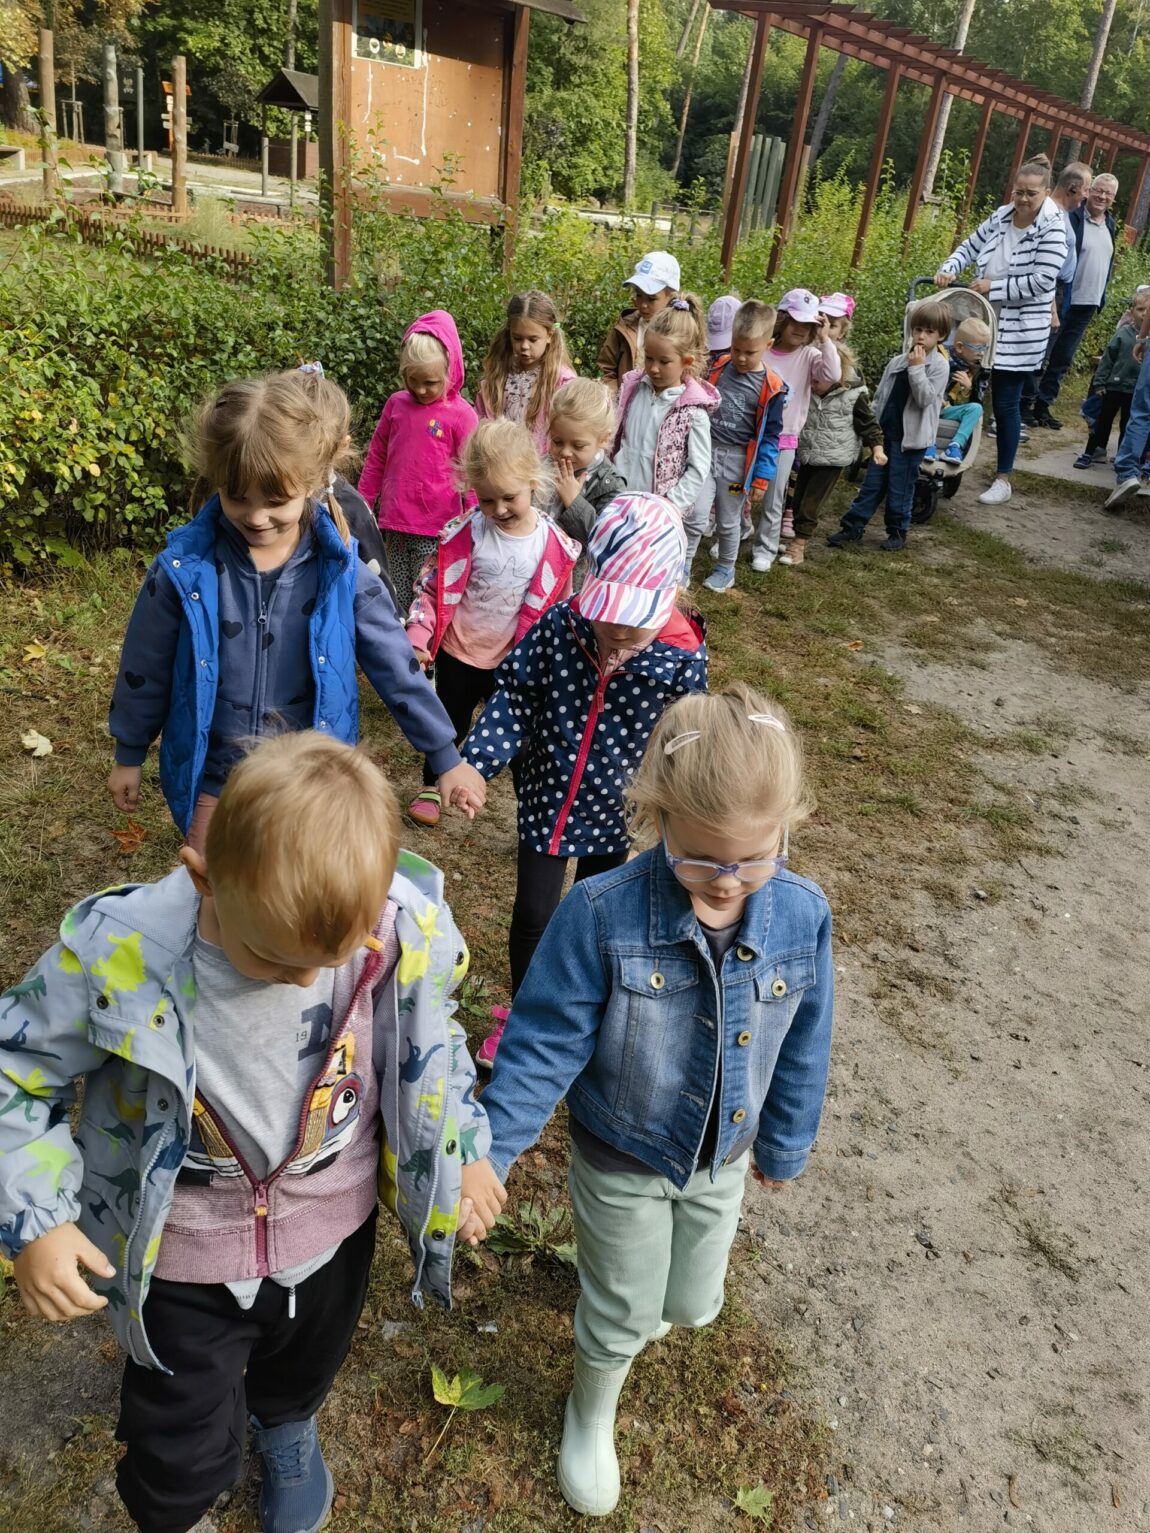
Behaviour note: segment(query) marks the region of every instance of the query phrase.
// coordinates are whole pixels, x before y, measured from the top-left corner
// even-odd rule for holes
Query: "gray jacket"
[[[895,375],[907,371],[910,391],[903,415],[902,450],[907,452],[925,449],[934,443],[949,377],[949,361],[945,349],[939,346],[928,354],[925,364],[910,368],[906,352],[901,352],[888,363],[875,395],[873,405],[875,415],[881,424],[884,409],[893,389]]]

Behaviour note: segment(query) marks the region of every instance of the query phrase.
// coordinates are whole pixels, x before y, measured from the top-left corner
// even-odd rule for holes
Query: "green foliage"
[[[734,1499],[734,1508],[752,1520],[767,1523],[770,1519],[775,1492],[760,1484],[754,1487],[740,1487]]]
[[[434,1398],[440,1404],[449,1408],[449,1413],[443,1427],[426,1456],[425,1462],[433,1456],[451,1424],[457,1410],[469,1412],[483,1409],[499,1401],[505,1393],[506,1386],[500,1384],[484,1385],[481,1375],[469,1369],[463,1369],[450,1380],[436,1364],[432,1363],[430,1368]]]
[[[541,1256],[571,1266],[576,1264],[576,1243],[571,1237],[570,1213],[560,1205],[542,1206],[529,1202],[519,1206],[516,1221],[504,1214],[499,1215],[486,1243],[489,1249],[499,1254]]]

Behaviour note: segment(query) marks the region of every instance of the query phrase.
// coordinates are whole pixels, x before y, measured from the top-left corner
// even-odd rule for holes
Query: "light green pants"
[[[575,1311],[574,1330],[577,1351],[593,1367],[609,1371],[632,1361],[662,1322],[697,1328],[712,1321],[722,1308],[729,1253],[738,1224],[750,1154],[721,1169],[712,1183],[708,1172],[700,1169],[682,1190],[659,1174],[607,1173],[595,1169],[572,1147],[568,1179],[575,1219],[581,1292]]]

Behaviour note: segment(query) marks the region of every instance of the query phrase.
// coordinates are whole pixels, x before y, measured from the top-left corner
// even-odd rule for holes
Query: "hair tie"
[[[296,369],[303,374],[316,375],[322,377],[324,376],[324,369],[323,365],[320,361],[316,360],[303,363]]]
[[[690,304],[685,300],[681,298],[671,299],[670,307],[679,311],[690,311]]]
[[[786,727],[783,721],[772,715],[764,714],[750,714],[746,716],[750,722],[768,726],[782,733],[786,733]]]

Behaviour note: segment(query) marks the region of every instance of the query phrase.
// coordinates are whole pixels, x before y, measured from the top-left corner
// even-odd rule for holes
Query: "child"
[[[722,296],[714,300],[707,311],[707,344],[708,348],[707,373],[711,373],[719,362],[730,353],[734,321],[742,302],[736,294]]]
[[[841,292],[836,292],[819,298],[819,312],[826,318],[829,337],[836,345],[847,341],[853,327],[853,316],[856,306],[854,296]]]
[[[644,753],[651,731],[668,702],[683,693],[706,689],[706,654],[702,619],[676,611],[676,595],[683,564],[684,539],[680,517],[666,501],[649,494],[619,495],[598,520],[587,543],[592,572],[579,595],[547,612],[506,659],[497,677],[498,689],[471,731],[463,752],[478,781],[491,778],[517,756],[522,755],[517,888],[508,939],[512,996],[522,984],[534,951],[560,899],[569,858],[578,857],[577,881],[619,865],[629,848],[621,793]],[[498,1045],[501,1024],[479,1049],[476,1062],[490,1065]]]
[[[651,492],[668,500],[684,520],[692,508],[709,472],[712,454],[710,416],[721,402],[717,389],[694,376],[694,367],[706,350],[700,301],[690,293],[677,297],[651,320],[646,332],[643,370],[630,372],[624,377],[619,398],[619,415],[612,456],[630,491]]]
[[[871,406],[867,388],[858,372],[854,355],[843,341],[836,342],[842,369],[842,382],[831,385],[813,383],[808,416],[799,439],[798,466],[793,477],[790,501],[795,536],[777,562],[790,568],[805,563],[805,549],[816,528],[819,512],[844,470],[854,464],[862,452],[869,450],[875,463],[881,467],[887,462],[882,433]]]
[[[945,397],[947,401],[939,419],[957,422],[953,437],[941,454],[943,463],[960,464],[983,413],[983,403],[990,384],[990,372],[984,362],[991,338],[990,326],[976,318],[966,318],[960,322],[947,348],[949,352],[949,377]],[[938,445],[932,442],[924,457],[924,462],[934,461],[938,456]]]
[[[396,797],[378,768],[352,747],[308,731],[261,742],[228,780],[202,852],[184,848],[179,869],[153,885],[121,886],[84,900],[63,919],[62,939],[7,996],[0,1029],[8,1063],[0,1075],[0,1237],[26,1308],[44,1319],[67,1321],[107,1307],[126,1360],[117,1435],[127,1448],[115,1471],[120,1497],[142,1533],[189,1529],[241,1475],[249,1420],[264,1468],[259,1515],[267,1533],[321,1528],[332,1504],[332,1478],[323,1458],[314,1421],[354,1337],[374,1252],[382,1147],[385,1196],[404,1224],[415,1266],[414,1300],[425,1291],[449,1306],[452,1245],[490,1230],[503,1199],[486,1157],[490,1137],[451,992],[467,970],[467,950],[443,901],[442,873],[399,847]],[[74,1140],[68,1124],[76,1076],[86,1083]]]
[[[485,1102],[492,1131],[491,1165],[503,1179],[566,1095],[573,1141],[568,1177],[577,1231],[580,1292],[574,1319],[574,1379],[566,1410],[557,1476],[564,1498],[580,1513],[605,1517],[615,1506],[620,1488],[613,1434],[617,1401],[635,1355],[675,1325],[702,1327],[721,1311],[729,1252],[737,1228],[748,1168],[759,1183],[778,1188],[802,1173],[818,1128],[829,1066],[833,1000],[830,910],[819,887],[786,871],[787,832],[809,812],[799,741],[781,710],[740,683],[722,695],[684,697],[663,714],[627,798],[633,834],[647,850],[616,871],[578,885],[558,909],[512,1009]]]
[[[733,321],[731,348],[712,365],[709,380],[719,394],[720,406],[711,419],[712,461],[704,486],[692,509],[687,527],[687,572],[713,512],[718,536],[718,563],[704,584],[708,590],[726,591],[733,587],[745,505],[759,505],[775,475],[786,388],[782,380],[765,366],[764,357],[777,313],[772,306],[752,300],[740,306]]]
[[[206,826],[229,772],[253,736],[312,727],[353,743],[358,737],[357,661],[414,747],[427,755],[443,786],[451,787],[461,766],[451,721],[414,661],[395,609],[379,578],[352,555],[343,515],[322,495],[348,439],[350,412],[345,395],[328,379],[290,373],[229,384],[201,408],[194,426],[192,453],[202,484],[214,491],[191,523],[174,531],[149,570],[126,631],[108,724],[117,746],[109,786],[116,807],[131,813],[138,802],[142,765],[154,740],[161,735],[160,783],[176,824],[191,846],[202,848]]]
[[[464,509],[454,475],[454,460],[476,424],[476,412],[460,392],[464,379],[463,353],[455,322],[447,311],[436,310],[417,318],[404,335],[399,363],[404,388],[389,396],[371,442],[357,488],[372,506],[378,505],[379,525],[384,529],[390,569],[398,597],[398,611],[407,611],[416,574],[434,551],[439,532]]]
[[[554,394],[574,376],[554,302],[542,293],[534,290],[512,296],[507,307],[505,325],[492,341],[483,365],[483,376],[477,400],[479,418],[504,417],[526,424],[541,455],[547,452],[549,422]]]
[[[615,429],[615,412],[611,396],[604,383],[578,378],[564,385],[557,393],[553,402],[550,425],[550,456],[554,469],[555,489],[547,510],[558,525],[584,549],[600,512],[627,486],[606,454]],[[582,586],[586,563],[584,558],[577,567],[572,581],[576,590]]]
[[[618,394],[624,377],[628,372],[642,368],[646,326],[678,293],[681,279],[679,262],[666,251],[652,251],[641,258],[633,274],[622,284],[632,289],[633,308],[625,309],[605,337],[598,358],[600,376],[614,397]]]
[[[1140,363],[1133,360],[1133,349],[1150,304],[1150,289],[1135,296],[1130,309],[1131,321],[1122,325],[1111,339],[1096,368],[1091,385],[1091,393],[1101,396],[1098,416],[1091,429],[1085,450],[1074,462],[1075,468],[1086,469],[1099,459],[1104,462],[1113,423],[1117,416],[1120,420],[1119,440],[1125,434],[1140,370]]]
[[[464,447],[460,466],[464,481],[478,499],[478,508],[447,525],[440,537],[439,548],[419,577],[407,622],[408,637],[423,668],[436,659],[436,690],[452,722],[458,747],[468,734],[476,705],[491,697],[496,668],[547,607],[570,594],[571,574],[582,548],[532,505],[532,495],[544,495],[550,481],[526,427],[510,420],[482,421]],[[431,764],[424,766],[424,787],[408,807],[414,822],[430,827],[439,823],[442,801]]]
[[[907,352],[901,352],[888,363],[875,395],[874,411],[882,430],[886,465],[871,460],[861,488],[841,522],[840,531],[827,538],[828,545],[837,549],[860,542],[867,524],[882,501],[886,502],[886,538],[880,546],[883,551],[902,551],[906,546],[917,474],[927,447],[935,439],[944,394],[950,375],[949,359],[941,343],[949,332],[950,310],[942,302],[930,300],[918,304],[909,315],[910,343]]]
[[[766,357],[768,367],[788,385],[783,417],[775,479],[765,500],[752,550],[752,568],[758,572],[768,572],[778,555],[786,491],[800,433],[807,417],[812,382],[831,384],[841,381],[841,365],[837,351],[830,338],[828,320],[820,311],[820,300],[807,289],[792,289],[780,301],[773,340]]]

